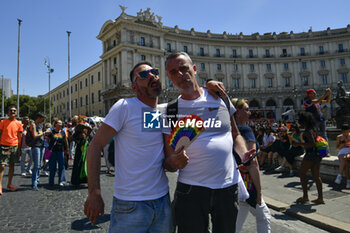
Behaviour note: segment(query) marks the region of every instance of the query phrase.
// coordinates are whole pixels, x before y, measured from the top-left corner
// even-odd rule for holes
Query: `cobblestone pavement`
[[[14,186],[18,188],[18,192],[10,192],[6,191],[8,168],[5,168],[4,178],[2,183],[3,189],[3,194],[0,198],[0,232],[38,232],[42,233],[47,232],[108,232],[109,220],[113,191],[113,183],[114,177],[106,176],[104,165],[101,170],[101,179],[102,193],[105,203],[105,215],[97,221],[99,222],[93,227],[83,213],[83,205],[87,196],[87,184],[83,184],[81,187],[77,188],[70,186],[61,187],[57,185],[53,187],[48,186],[48,177],[40,177],[39,191],[31,191],[31,176],[24,177],[20,176],[20,166],[16,163],[15,170],[15,175],[13,179]],[[67,169],[66,174],[68,182],[71,177],[71,169]],[[57,174],[54,182],[58,183]],[[103,164],[104,159],[100,160]]]
[[[20,169],[19,164],[16,164],[13,184],[20,189],[16,192],[8,192],[6,189],[8,168],[5,169],[5,173],[3,181],[3,194],[0,198],[0,233],[15,232],[25,233],[26,232],[40,233],[53,232],[59,233],[68,232],[108,232],[110,212],[112,202],[114,177],[106,175],[104,163],[104,159],[101,159],[102,166],[101,171],[101,183],[102,193],[105,204],[105,215],[99,218],[96,225],[93,227],[83,213],[83,205],[87,196],[87,183],[78,188],[71,186],[61,187],[57,185],[53,187],[48,186],[48,177],[41,176],[40,181],[39,191],[31,191],[31,176],[24,177],[20,176]],[[287,216],[282,213],[272,212],[272,230],[278,232],[320,232],[320,230],[295,219]],[[177,173],[168,173],[171,199],[173,198],[177,177]],[[249,216],[243,232],[256,232],[255,219]],[[67,169],[66,174],[67,180],[70,180],[71,174],[71,169]],[[56,177],[55,182],[58,182]]]

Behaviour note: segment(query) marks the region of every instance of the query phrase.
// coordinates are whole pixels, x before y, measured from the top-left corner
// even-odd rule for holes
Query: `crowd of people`
[[[48,182],[49,186],[55,186],[54,180],[57,172],[58,180],[57,185],[64,186],[68,184],[77,186],[82,183],[87,183],[86,152],[88,144],[96,130],[91,127],[85,120],[84,116],[74,116],[72,122],[64,124],[57,118],[53,118],[52,123],[48,123],[44,124],[46,117],[40,112],[36,114],[35,119],[32,120],[25,116],[21,121],[16,119],[17,110],[15,106],[9,106],[9,118],[2,120],[0,124],[0,134],[1,156],[0,161],[1,165],[0,170],[0,195],[2,195],[2,179],[5,166],[9,166],[8,182],[6,187],[8,191],[17,191],[18,189],[12,184],[12,180],[14,171],[14,165],[19,159],[20,163],[21,177],[31,176],[32,180],[32,190],[39,191],[38,185],[40,182],[40,176],[49,176]],[[73,166],[71,180],[67,182],[66,171],[69,165],[69,159]]]
[[[43,124],[45,116],[39,112],[32,122],[27,116],[20,122],[16,120],[16,109],[13,105],[9,109],[9,118],[0,122],[1,148],[0,186],[2,182],[4,167],[9,164],[9,172],[7,188],[10,192],[18,189],[12,185],[14,164],[21,154],[21,175],[32,175],[32,189],[38,192],[39,176],[49,170],[49,185],[54,186],[56,171],[58,175],[58,185],[63,186],[68,184],[65,171],[68,167],[68,159],[73,165],[70,185],[77,185],[88,182],[88,196],[84,205],[84,213],[94,225],[99,216],[104,214],[104,202],[102,198],[100,184],[101,152],[106,160],[107,173],[111,173],[113,166],[115,171],[114,190],[109,232],[173,232],[176,227],[178,232],[207,232],[211,215],[212,232],[240,232],[249,212],[253,213],[256,219],[257,232],[271,232],[270,220],[271,216],[262,194],[260,169],[267,173],[286,172],[291,176],[295,175],[294,161],[297,156],[304,155],[299,172],[303,195],[295,201],[303,204],[309,201],[306,174],[309,169],[315,181],[319,197],[312,202],[324,205],[320,172],[320,163],[322,159],[317,153],[316,145],[317,137],[321,136],[327,140],[325,128],[326,124],[320,110],[320,105],[329,103],[332,94],[329,88],[318,100],[314,89],[307,90],[307,98],[304,104],[306,110],[298,114],[298,122],[288,123],[250,122],[251,114],[248,101],[240,98],[228,99],[223,83],[208,79],[205,88],[198,85],[196,77],[197,68],[185,52],[168,55],[165,65],[168,78],[179,91],[179,97],[167,105],[157,103],[162,90],[158,71],[150,62],[142,62],[135,65],[130,73],[131,87],[137,97],[121,99],[112,106],[103,123],[95,130],[80,116],[74,116],[71,123],[64,125],[61,120],[54,118],[51,124]],[[144,124],[144,111],[155,112],[152,118],[163,117],[155,114],[159,111],[172,116],[163,118],[166,122],[177,121],[177,116],[190,114],[198,116],[205,121],[213,119],[220,121],[220,127],[214,129],[208,128],[195,139],[190,146],[176,150],[167,143],[171,135],[172,128],[165,128],[158,130],[145,130]],[[340,163],[339,174],[335,182],[340,183],[344,171],[348,182],[346,188],[350,188],[349,171],[350,126],[344,126],[337,140]],[[165,172],[178,172],[178,179],[173,203],[170,202],[168,180]]]

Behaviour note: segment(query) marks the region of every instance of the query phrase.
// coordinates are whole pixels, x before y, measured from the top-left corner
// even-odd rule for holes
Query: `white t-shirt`
[[[155,110],[146,105],[136,98],[130,98],[128,99],[121,99],[113,105],[105,119],[104,123],[114,128],[117,132],[115,138],[115,169],[114,196],[119,199],[129,201],[141,201],[157,199],[167,194],[169,190],[168,185],[168,180],[165,174],[162,164],[164,159],[163,142],[162,134],[161,130],[149,131],[143,129],[143,111],[153,111]]]
[[[216,99],[209,94],[206,89],[203,89],[203,94],[198,98],[194,100],[185,100],[180,97],[178,99],[178,114],[184,115],[189,114],[193,114],[199,116],[205,121],[209,119],[217,121],[221,121],[221,128],[206,128],[190,146],[186,149],[186,153],[189,158],[189,162],[185,168],[180,170],[179,171],[178,181],[185,184],[201,186],[215,189],[224,188],[235,184],[238,182],[239,172],[232,153],[233,147],[233,141],[231,131],[230,115],[231,117],[236,110],[230,101],[230,114],[225,104],[220,98]],[[170,134],[171,129],[163,129],[163,133]]]
[[[263,145],[264,147],[273,142],[276,140],[275,135],[274,137],[273,133],[268,134],[270,135],[264,134],[263,141]]]

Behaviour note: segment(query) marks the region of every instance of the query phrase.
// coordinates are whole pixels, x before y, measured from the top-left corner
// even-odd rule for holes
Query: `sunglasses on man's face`
[[[9,112],[16,112],[18,110],[9,110]]]
[[[147,79],[149,75],[149,73],[152,73],[154,75],[159,75],[159,69],[157,68],[153,68],[151,69],[142,71],[136,74],[135,73],[134,80],[135,83],[136,79],[136,78],[145,79]]]

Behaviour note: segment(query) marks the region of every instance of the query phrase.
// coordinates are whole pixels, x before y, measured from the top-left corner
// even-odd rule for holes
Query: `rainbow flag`
[[[315,145],[316,147],[317,153],[322,157],[326,157],[329,152],[329,147],[328,143],[323,137],[319,136],[317,136]]]

